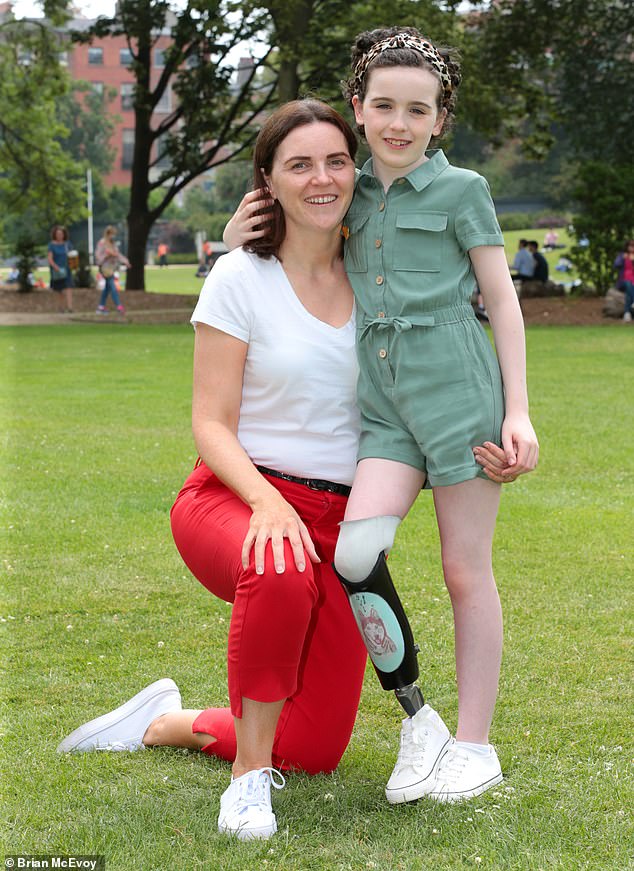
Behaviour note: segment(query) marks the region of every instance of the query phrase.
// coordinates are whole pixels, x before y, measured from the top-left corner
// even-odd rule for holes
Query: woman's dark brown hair
[[[51,240],[55,242],[55,237],[58,230],[62,230],[64,241],[68,241],[68,232],[66,228],[62,225],[57,224],[52,227],[51,232]]]
[[[314,99],[304,99],[286,103],[269,116],[257,137],[254,153],[254,185],[255,189],[268,187],[264,174],[270,175],[277,150],[282,141],[295,129],[302,126],[323,122],[331,124],[341,131],[346,141],[350,157],[354,160],[358,145],[356,137],[351,127],[341,115],[325,103]],[[281,206],[276,199],[272,208],[273,217],[270,222],[270,231],[265,237],[254,240],[245,245],[245,249],[266,259],[277,255],[286,234],[285,217]]]

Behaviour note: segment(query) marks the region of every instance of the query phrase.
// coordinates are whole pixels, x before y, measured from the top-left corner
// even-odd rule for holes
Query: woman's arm
[[[263,208],[272,206],[274,201],[270,197],[268,189],[262,188],[247,193],[241,201],[236,211],[226,226],[223,235],[223,240],[230,250],[237,248],[248,242],[264,236],[270,231],[266,223],[272,216],[272,212],[261,212]]]
[[[47,256],[48,262],[51,268],[55,271],[59,271],[59,266],[55,263],[52,252],[49,247]]]
[[[502,446],[506,454],[509,471],[513,476],[533,470],[537,464],[539,448],[537,439],[529,417],[526,378],[526,362],[524,324],[516,292],[508,271],[503,247],[499,246],[479,246],[468,251],[470,256],[494,335],[496,350],[500,365],[505,393],[505,417],[502,429]]]
[[[244,568],[248,566],[251,549],[254,545],[256,572],[263,573],[266,542],[271,539],[275,569],[281,573],[285,568],[283,539],[288,537],[298,571],[305,569],[304,547],[313,563],[320,561],[305,525],[295,510],[255,467],[238,441],[237,433],[242,394],[243,376],[248,344],[205,324],[198,323],[195,331],[192,425],[197,450],[207,466],[252,509],[249,530],[243,544],[242,561]]]

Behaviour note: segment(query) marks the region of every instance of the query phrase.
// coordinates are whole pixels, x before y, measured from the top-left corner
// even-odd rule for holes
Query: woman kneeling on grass
[[[59,745],[60,752],[167,745],[199,749],[232,762],[232,780],[221,799],[219,830],[243,838],[269,837],[277,828],[270,801],[271,783],[279,789],[285,778],[274,768],[302,770],[311,774],[335,770],[348,743],[358,705],[367,654],[343,589],[330,566],[356,465],[360,417],[356,405],[355,308],[342,257],[341,223],[353,197],[355,136],[345,120],[324,103],[310,100],[286,104],[268,119],[258,137],[254,156],[256,184],[274,190],[273,224],[267,235],[220,258],[207,279],[192,318],[196,329],[194,359],[193,430],[200,459],[171,509],[175,542],[192,573],[215,595],[233,603],[228,649],[229,708],[182,711],[179,689],[167,678],[151,685],[121,707],[79,728]]]

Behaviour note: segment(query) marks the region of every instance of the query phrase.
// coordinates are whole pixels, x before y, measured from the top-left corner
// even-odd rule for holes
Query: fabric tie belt
[[[282,472],[258,465],[256,468],[262,473],[272,477],[303,485],[312,490],[328,492],[346,496],[350,496],[351,486],[320,479],[311,479],[293,476]]]
[[[398,316],[383,316],[371,318],[364,316],[361,322],[361,332],[359,338],[363,339],[371,328],[375,326],[380,329],[390,327],[394,329],[397,334],[410,330],[414,327],[433,327],[440,324],[455,323],[476,317],[470,304],[452,306],[428,312],[428,313],[406,317]]]

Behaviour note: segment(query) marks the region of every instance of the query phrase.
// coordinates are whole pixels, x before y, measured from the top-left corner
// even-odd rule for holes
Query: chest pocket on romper
[[[368,266],[367,245],[365,241],[365,235],[362,231],[369,218],[369,214],[352,216],[348,215],[344,221],[344,225],[349,229],[349,237],[346,239],[344,247],[344,264],[347,272],[367,272]]]
[[[392,269],[405,271],[438,272],[441,265],[444,234],[448,221],[448,213],[436,212],[405,212],[399,213],[396,218],[396,227]]]

